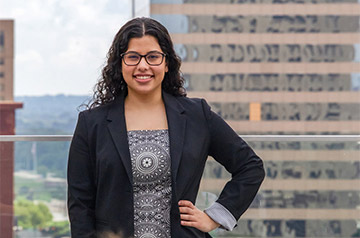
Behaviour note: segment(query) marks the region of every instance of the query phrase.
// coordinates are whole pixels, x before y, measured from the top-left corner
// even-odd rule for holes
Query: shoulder
[[[208,117],[211,111],[211,109],[210,107],[204,98],[191,98],[184,96],[186,97],[177,97],[177,99],[184,108],[185,110],[195,114],[200,114],[206,117]]]
[[[205,99],[199,98],[190,98],[186,96],[178,96],[180,97],[176,97],[179,102],[185,107],[198,107],[202,105],[202,102],[201,101]]]
[[[107,104],[98,106],[94,108],[84,110],[79,113],[79,118],[83,118],[88,122],[95,122],[100,121],[106,119],[110,109],[114,107],[116,107],[116,102],[114,101]]]
[[[192,98],[185,96],[179,96],[175,98],[181,103],[181,104],[184,108],[189,109],[200,109],[205,106],[203,105],[208,105],[205,99],[203,98]]]
[[[79,113],[87,117],[95,117],[101,115],[106,114],[113,103],[113,102],[110,103],[105,105],[101,105],[93,108],[84,110]]]

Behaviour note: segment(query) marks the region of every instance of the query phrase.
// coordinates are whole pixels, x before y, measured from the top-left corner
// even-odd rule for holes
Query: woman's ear
[[[166,59],[165,64],[165,73],[169,72],[168,71],[168,61]]]

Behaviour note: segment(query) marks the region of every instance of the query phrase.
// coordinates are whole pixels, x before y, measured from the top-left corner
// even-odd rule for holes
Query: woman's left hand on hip
[[[186,226],[197,228],[199,230],[203,232],[209,232],[220,226],[220,225],[213,220],[204,212],[200,210],[190,201],[184,200],[180,200],[178,204],[179,206],[181,222],[181,225]]]

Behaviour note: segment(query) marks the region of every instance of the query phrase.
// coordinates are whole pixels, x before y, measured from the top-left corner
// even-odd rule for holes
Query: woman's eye
[[[148,55],[148,59],[155,59],[159,58],[159,55]]]
[[[127,58],[133,60],[139,59],[139,56],[135,55],[128,55]]]

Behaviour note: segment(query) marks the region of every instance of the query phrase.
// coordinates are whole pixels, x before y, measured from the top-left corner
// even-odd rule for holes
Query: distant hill
[[[15,97],[15,101],[19,102],[23,102],[23,108],[16,110],[16,134],[20,135],[23,134],[33,134],[37,135],[42,134],[73,134],[79,111],[83,110],[85,108],[79,108],[81,104],[85,103],[89,100],[91,96],[75,96],[57,95],[55,96],[29,96]]]
[[[23,108],[16,110],[16,135],[72,135],[76,124],[79,111],[84,110],[84,107],[79,107],[90,99],[90,96],[73,96],[57,95],[55,96],[33,96],[15,97],[15,101],[19,102],[23,102]],[[30,171],[36,171],[44,176],[48,173],[56,174],[54,176],[66,178],[66,171],[68,150],[70,142],[31,142],[26,141],[15,143],[15,171],[25,170]]]

